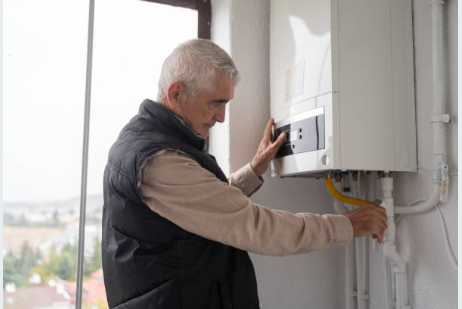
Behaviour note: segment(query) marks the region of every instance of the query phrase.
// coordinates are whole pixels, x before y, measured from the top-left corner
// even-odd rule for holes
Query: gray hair
[[[160,103],[165,103],[167,98],[167,90],[169,85],[174,82],[179,82],[184,85],[188,96],[195,100],[204,91],[213,89],[215,81],[218,75],[223,74],[232,80],[236,86],[240,79],[239,73],[235,66],[233,61],[229,55],[220,47],[209,40],[199,39],[193,39],[185,42],[176,47],[163,63],[161,74],[159,79],[157,101]]]

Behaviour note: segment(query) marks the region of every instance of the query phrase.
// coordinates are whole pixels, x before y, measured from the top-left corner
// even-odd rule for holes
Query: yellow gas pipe
[[[329,177],[331,176],[327,174],[325,178],[325,183],[328,190],[333,197],[338,200],[345,203],[358,206],[362,206],[366,204],[370,205],[374,205],[374,203],[369,201],[359,199],[346,196],[337,191],[333,183],[332,178]]]

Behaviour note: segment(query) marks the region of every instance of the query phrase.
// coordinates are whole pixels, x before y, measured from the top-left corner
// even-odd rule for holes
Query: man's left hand
[[[275,156],[279,148],[285,143],[287,134],[283,133],[278,136],[277,140],[273,142],[273,137],[272,128],[274,124],[274,120],[275,119],[271,118],[268,123],[265,130],[264,136],[259,146],[256,154],[251,162],[251,166],[256,175],[259,177],[266,171],[269,163]]]

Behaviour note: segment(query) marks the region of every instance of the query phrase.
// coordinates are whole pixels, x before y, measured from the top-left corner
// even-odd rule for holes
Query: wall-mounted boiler
[[[332,0],[328,1],[308,0],[272,0],[271,5],[270,56],[271,112],[276,124],[276,135],[283,131],[287,133],[287,141],[281,148],[272,166],[273,175],[282,176],[313,173],[334,169],[344,170],[416,171],[416,142],[412,18],[411,1],[395,0]]]

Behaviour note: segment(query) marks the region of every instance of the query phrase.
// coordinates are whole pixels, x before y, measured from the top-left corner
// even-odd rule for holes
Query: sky
[[[86,56],[88,23],[88,1],[74,0],[3,0],[3,202],[39,202],[60,200],[78,197],[80,193],[85,93]],[[178,43],[197,37],[197,12],[189,9],[178,8],[136,0],[96,0],[90,127],[88,183],[87,195],[102,194],[102,176],[109,149],[122,128],[137,111],[144,98],[155,99],[157,92],[157,82],[163,60]]]

